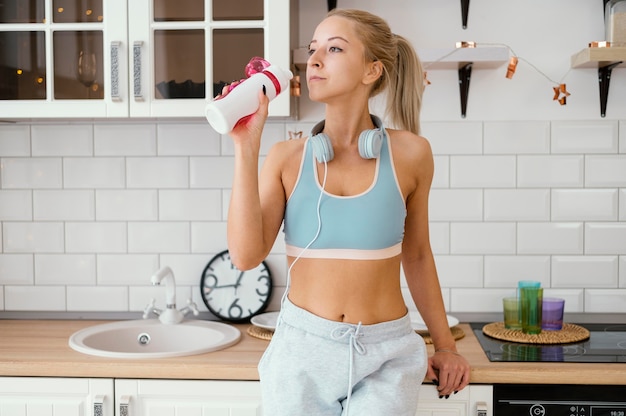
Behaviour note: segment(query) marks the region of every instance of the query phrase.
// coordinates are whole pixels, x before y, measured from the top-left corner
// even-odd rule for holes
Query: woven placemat
[[[247,332],[251,336],[265,340],[271,340],[274,331],[252,325],[248,327]],[[455,326],[451,328],[451,332],[455,340],[462,339],[465,335],[462,329]],[[432,344],[432,340],[428,332],[415,331],[424,339],[425,344]]]
[[[265,340],[271,340],[273,333],[273,331],[253,325],[252,325],[248,327],[247,332],[251,336]]]
[[[485,335],[501,340],[520,343],[539,344],[563,344],[577,342],[585,340],[590,337],[589,331],[585,328],[574,324],[564,323],[562,330],[552,331],[543,331],[538,334],[526,334],[519,330],[506,329],[503,322],[496,322],[485,325],[482,330]]]

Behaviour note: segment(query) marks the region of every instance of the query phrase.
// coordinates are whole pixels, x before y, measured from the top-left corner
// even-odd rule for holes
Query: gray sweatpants
[[[277,327],[270,343],[259,364],[264,414],[268,416],[295,416],[299,415],[330,416],[344,415],[373,416],[389,415],[400,416],[414,416],[416,412],[418,391],[427,370],[427,355],[424,340],[411,329],[409,314],[397,320],[371,325],[356,325],[326,320],[296,306],[286,299],[283,304]]]

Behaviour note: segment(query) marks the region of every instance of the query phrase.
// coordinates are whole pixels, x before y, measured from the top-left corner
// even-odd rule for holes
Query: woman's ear
[[[367,64],[367,67],[364,79],[365,84],[369,84],[374,83],[382,77],[383,73],[383,63],[377,60],[371,62]]]

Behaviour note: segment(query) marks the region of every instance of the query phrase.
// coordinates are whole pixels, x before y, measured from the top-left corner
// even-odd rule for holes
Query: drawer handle
[[[142,86],[141,78],[142,70],[142,51],[143,41],[135,41],[133,47],[133,87],[134,97],[136,101],[143,101]]]
[[[119,101],[121,100],[119,88],[119,50],[122,42],[116,41],[112,41],[111,44],[110,59],[111,57],[111,99],[114,101]]]
[[[130,415],[129,410],[130,396],[126,395],[122,395],[120,398],[119,413],[120,416],[128,416]]]
[[[476,416],[487,416],[488,408],[486,402],[482,401],[480,401],[476,403]]]
[[[105,398],[105,396],[103,395],[97,395],[94,397],[93,408],[93,416],[104,416],[103,413],[103,406]]]

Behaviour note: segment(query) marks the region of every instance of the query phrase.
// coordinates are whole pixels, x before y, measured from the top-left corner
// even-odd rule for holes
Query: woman
[[[235,145],[235,172],[228,218],[228,245],[233,263],[241,270],[256,266],[269,254],[283,221],[290,279],[275,334],[259,365],[264,410],[267,415],[346,415],[415,415],[418,390],[426,374],[438,387],[440,397],[449,397],[469,384],[469,363],[456,352],[455,343],[448,326],[429,240],[428,219],[428,196],[433,173],[432,153],[427,140],[419,136],[419,113],[424,82],[420,63],[411,45],[402,37],[392,34],[385,20],[364,11],[335,9],[318,25],[310,45],[306,76],[311,100],[325,103],[326,120],[315,127],[309,138],[278,143],[270,151],[259,176],[258,163],[261,134],[267,116],[268,98],[259,92],[260,109],[230,132]],[[401,264],[414,301],[429,329],[435,348],[434,356],[427,358],[424,342],[412,329],[399,283]],[[402,130],[385,129],[378,118],[369,115],[368,99],[381,92],[387,92],[389,119]]]

